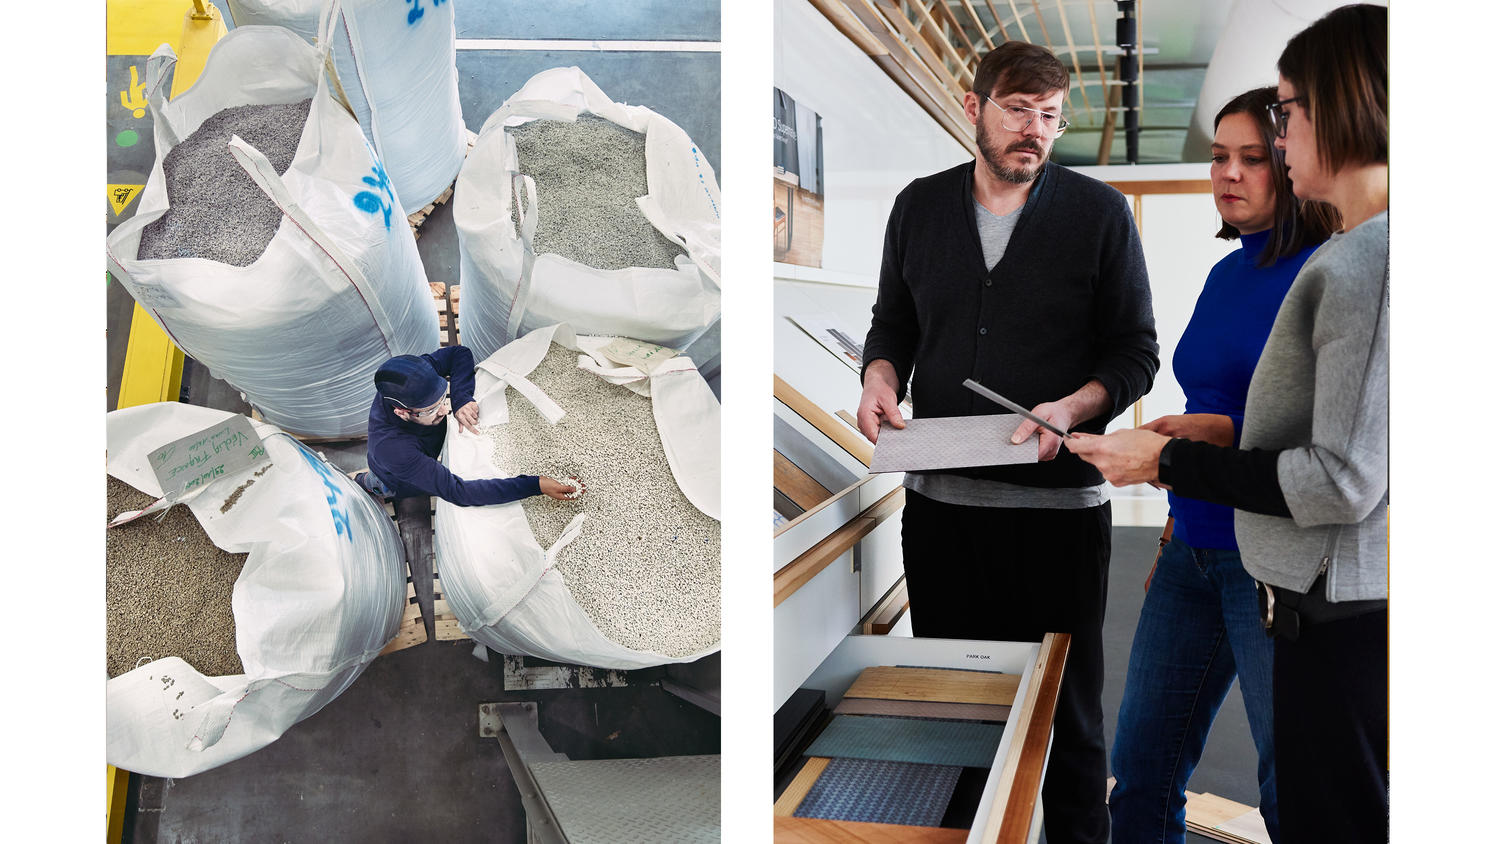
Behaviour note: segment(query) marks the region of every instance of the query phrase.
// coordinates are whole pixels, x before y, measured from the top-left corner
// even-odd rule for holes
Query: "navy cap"
[[[426,408],[438,402],[448,388],[448,382],[422,357],[407,354],[391,358],[379,367],[374,376],[375,385],[381,396],[398,406],[412,410]]]

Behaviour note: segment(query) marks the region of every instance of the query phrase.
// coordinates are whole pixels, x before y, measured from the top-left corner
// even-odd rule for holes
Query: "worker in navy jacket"
[[[1064,131],[1068,70],[1048,50],[1018,40],[1000,45],[982,60],[964,102],[966,116],[976,127],[977,159],[914,181],[897,196],[890,215],[871,327],[865,343],[858,422],[863,435],[875,442],[882,422],[904,427],[899,403],[910,384],[913,415],[918,418],[999,414],[1006,411],[962,386],[969,377],[1032,410],[1058,427],[1098,433],[1149,389],[1159,364],[1144,255],[1128,206],[1118,190],[1047,161],[1054,141]],[[1047,841],[1106,843],[1110,820],[1101,783],[1107,778],[1102,709],[1103,659],[1102,632],[1111,537],[1110,505],[1101,474],[1061,446],[1061,438],[1022,420],[1010,443],[1035,442],[1037,462],[907,473],[902,528],[903,561],[914,635],[925,637],[1039,642],[1045,633],[1068,633],[1071,639],[1054,719],[1054,737],[1042,794]]]
[[[462,428],[478,434],[479,407],[474,399],[474,359],[470,349],[456,344],[422,356],[402,355],[390,359],[377,370],[374,377],[377,392],[368,417],[368,471],[355,476],[361,486],[377,496],[395,498],[436,496],[459,506],[493,505],[541,494],[564,500],[576,491],[568,484],[544,476],[524,475],[516,477],[466,480],[453,474],[437,460],[445,441],[449,411]]]

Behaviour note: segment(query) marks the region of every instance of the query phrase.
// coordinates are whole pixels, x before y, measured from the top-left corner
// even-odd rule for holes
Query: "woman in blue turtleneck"
[[[1243,569],[1235,538],[1233,508],[1168,494],[1172,516],[1163,537],[1169,537],[1153,570],[1133,643],[1111,760],[1116,783],[1110,797],[1113,843],[1185,841],[1185,787],[1201,754],[1213,720],[1237,673],[1259,759],[1260,810],[1274,842],[1278,839],[1272,739],[1271,690],[1273,644],[1262,629],[1253,579]],[[1277,98],[1273,86],[1239,94],[1216,114],[1211,173],[1215,203],[1224,224],[1217,236],[1242,244],[1212,268],[1173,358],[1173,372],[1186,396],[1185,414],[1162,417],[1142,426],[1164,435],[1238,446],[1249,383],[1282,301],[1303,263],[1337,226],[1336,213],[1328,206],[1295,199],[1267,111]]]

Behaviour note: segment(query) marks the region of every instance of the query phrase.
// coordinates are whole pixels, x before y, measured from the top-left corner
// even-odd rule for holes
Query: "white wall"
[[[883,71],[806,0],[776,0],[773,73],[774,85],[821,115],[824,135],[825,192],[823,268],[839,273],[849,273],[873,286],[878,273],[885,222],[895,195],[914,178],[954,166],[969,158],[965,150],[943,130]]]

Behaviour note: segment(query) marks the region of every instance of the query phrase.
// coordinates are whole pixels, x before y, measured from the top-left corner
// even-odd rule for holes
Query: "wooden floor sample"
[[[1004,674],[946,669],[883,666],[875,666],[864,669],[844,697],[945,702],[1009,706],[1013,703],[1021,676],[1014,674]]]
[[[961,844],[968,838],[969,830],[963,829],[941,828],[789,817],[775,817],[774,822],[774,838],[777,844]]]
[[[799,806],[817,780],[832,760],[826,757],[809,757],[803,766],[775,803],[774,814],[779,817],[792,817]]]
[[[994,705],[862,698],[851,698],[846,696],[833,710],[835,714],[896,716],[903,717],[952,719],[1003,722],[1008,720],[1011,707]]]

